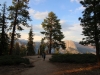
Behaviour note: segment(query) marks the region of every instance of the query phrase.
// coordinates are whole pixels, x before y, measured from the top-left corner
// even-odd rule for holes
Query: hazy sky
[[[78,18],[82,16],[82,11],[84,10],[84,6],[83,8],[82,5],[78,2],[81,0],[30,0],[29,5],[30,8],[29,11],[32,21],[28,23],[32,25],[33,25],[33,31],[35,35],[34,37],[34,41],[40,41],[43,36],[43,35],[39,33],[42,31],[43,31],[43,29],[41,25],[41,24],[43,21],[47,16],[49,12],[53,11],[56,15],[60,21],[62,27],[62,31],[65,36],[66,37],[62,40],[71,40],[79,42],[81,40],[82,40],[83,35],[82,37],[81,33],[82,35],[82,26],[81,28],[80,23],[78,19]],[[25,28],[25,30],[23,31],[21,31],[21,39],[26,39],[27,41],[29,30],[29,28]],[[5,2],[6,2],[8,6],[12,4],[12,0],[0,0],[0,2],[1,4]]]

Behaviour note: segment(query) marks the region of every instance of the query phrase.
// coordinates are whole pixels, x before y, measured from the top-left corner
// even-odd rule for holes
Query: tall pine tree
[[[85,10],[81,13],[83,13],[83,17],[79,18],[79,19],[81,23],[82,28],[83,26],[83,32],[82,32],[84,36],[85,36],[87,37],[82,39],[84,40],[79,43],[86,45],[87,44],[89,44],[94,45],[96,48],[96,53],[98,61],[99,64],[100,62],[100,55],[99,57],[100,51],[100,46],[99,48],[100,44],[100,0],[85,0],[80,2],[85,8]]]
[[[43,38],[48,40],[49,53],[51,54],[51,49],[52,47],[57,48],[58,47],[59,49],[61,45],[62,48],[65,48],[65,43],[62,41],[61,41],[64,37],[63,33],[61,31],[61,26],[59,22],[61,20],[57,19],[57,16],[52,12],[51,11],[48,15],[48,16],[45,20],[44,18],[44,22],[42,22],[42,26],[45,31],[42,32],[40,32],[46,36]]]
[[[18,30],[22,30],[24,29],[20,26],[24,25],[22,26],[27,26],[28,28],[28,24],[27,21],[31,19],[30,18],[29,13],[27,9],[30,8],[26,5],[28,5],[29,0],[12,0],[12,4],[14,5],[9,6],[9,10],[8,8],[9,14],[9,19],[11,22],[10,29],[12,29],[11,39],[10,48],[10,56],[12,53],[14,43],[14,39],[16,32],[16,28]],[[19,38],[19,33],[18,36]]]
[[[7,23],[6,10],[7,10],[6,3],[4,3],[2,9],[1,8],[0,21],[0,26],[1,30],[0,37],[0,55],[5,54],[9,53],[8,52],[8,46],[9,40],[6,30],[7,32]]]
[[[34,33],[33,35],[32,25],[31,28],[29,32],[29,36],[27,46],[28,55],[34,55],[35,54],[34,47],[34,42],[33,41],[34,37],[33,39]]]

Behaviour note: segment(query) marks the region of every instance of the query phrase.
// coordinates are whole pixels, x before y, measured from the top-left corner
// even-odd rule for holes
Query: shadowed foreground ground
[[[9,67],[9,66],[4,67],[0,67],[0,75],[100,75],[100,69],[98,69],[98,66],[92,66],[96,64],[75,64],[61,63],[53,63],[49,62],[49,57],[50,59],[51,55],[47,55],[46,58],[46,59],[44,62],[41,56],[41,58],[38,58],[38,56],[30,56],[26,58],[29,58],[31,62],[34,66],[35,67],[26,68],[22,66],[16,66],[18,67],[13,66]]]

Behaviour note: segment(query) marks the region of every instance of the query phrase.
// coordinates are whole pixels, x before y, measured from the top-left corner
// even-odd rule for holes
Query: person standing
[[[46,53],[44,51],[42,55],[43,55],[43,59],[44,61],[46,57]]]

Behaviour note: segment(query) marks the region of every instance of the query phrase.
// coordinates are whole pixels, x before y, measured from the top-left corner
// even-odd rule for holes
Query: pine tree
[[[59,22],[61,20],[57,19],[57,16],[52,12],[51,11],[48,15],[48,18],[44,19],[44,22],[42,22],[42,26],[45,31],[42,32],[40,32],[46,36],[43,38],[48,40],[49,53],[51,54],[51,49],[52,47],[57,48],[58,46],[58,49],[61,45],[62,48],[65,48],[65,43],[62,41],[61,41],[64,37],[63,33],[61,31],[61,26]]]
[[[83,17],[78,19],[81,21],[81,25],[83,28],[83,32],[82,32],[85,37],[86,35],[86,38],[83,38],[83,41],[79,42],[84,45],[90,44],[96,46],[96,53],[98,61],[99,63],[100,61],[100,56],[99,58],[100,50],[100,46],[99,48],[100,44],[100,0],[85,0],[80,2],[85,8],[85,10],[81,13],[83,13]]]
[[[34,42],[33,41],[34,37],[33,39],[34,33],[33,35],[32,25],[31,28],[29,32],[29,36],[27,46],[28,55],[34,55],[35,54],[34,47]]]
[[[6,34],[7,29],[7,25],[6,21],[7,23],[6,10],[7,10],[6,3],[4,3],[2,9],[1,8],[0,21],[0,26],[1,30],[0,37],[0,55],[4,54],[2,55],[7,54],[8,54],[8,49],[9,39],[7,33]]]
[[[12,4],[14,5],[9,6],[9,10],[8,8],[9,14],[9,19],[11,22],[10,29],[12,29],[11,40],[10,46],[11,44],[10,49],[10,53],[9,53],[11,56],[12,52],[12,51],[14,43],[14,39],[16,32],[16,28],[18,30],[22,30],[24,29],[20,26],[24,25],[22,26],[27,26],[28,28],[28,24],[27,21],[31,19],[30,18],[29,13],[27,9],[30,8],[26,5],[28,5],[29,0],[12,0]],[[20,37],[20,34],[17,33],[18,37]]]
[[[45,43],[43,38],[42,38],[39,50],[41,51],[39,51],[40,53],[38,54],[43,55],[41,54],[45,51],[46,45],[46,43]]]

